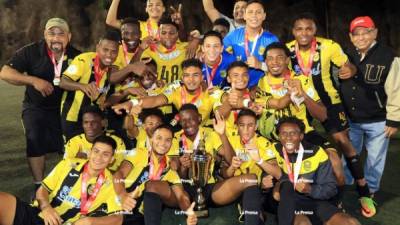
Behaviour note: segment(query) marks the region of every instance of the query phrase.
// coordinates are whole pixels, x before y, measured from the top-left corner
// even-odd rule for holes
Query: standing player
[[[256,86],[259,80],[264,74],[263,70],[266,70],[264,62],[264,52],[266,47],[270,44],[278,41],[278,38],[274,35],[264,30],[262,26],[266,18],[266,14],[262,1],[252,0],[248,2],[245,10],[244,19],[246,23],[245,27],[238,28],[224,38],[224,47],[227,52],[234,55],[238,61],[243,61],[247,63],[251,69],[249,72],[250,78],[248,86],[251,87]]]
[[[212,26],[212,30],[217,32],[221,34],[222,39],[228,34],[230,25],[228,21],[227,20],[223,18],[220,18],[214,21]]]
[[[351,22],[349,35],[354,47],[348,52],[350,61],[357,66],[357,73],[351,77],[338,77],[342,80],[340,88],[343,102],[350,120],[350,139],[360,155],[364,144],[368,152],[366,163],[364,170],[366,179],[369,185],[371,192],[374,193],[379,190],[381,177],[384,169],[387,150],[388,149],[390,137],[397,132],[400,122],[399,111],[400,107],[398,99],[399,71],[399,58],[395,58],[394,51],[381,43],[376,41],[378,30],[370,17],[357,17]]]
[[[107,136],[99,136],[94,141],[92,149],[88,156],[88,160],[79,159],[73,160],[64,160],[57,164],[50,174],[45,178],[37,192],[37,197],[33,204],[30,205],[7,193],[0,193],[0,224],[5,225],[58,225],[65,224],[84,225],[91,224],[95,225],[114,224],[122,224],[122,219],[121,212],[122,208],[113,186],[113,177],[107,167],[113,160],[116,144],[112,138]]]
[[[233,14],[233,19],[226,16],[221,13],[216,9],[214,5],[213,0],[202,0],[203,4],[204,10],[211,21],[213,23],[217,20],[222,18],[229,22],[229,27],[228,31],[231,32],[237,28],[241,27],[245,25],[244,14],[245,9],[247,5],[247,1],[245,0],[236,0],[234,5]]]
[[[223,51],[223,47],[222,38],[218,32],[210,31],[204,34],[203,41],[201,48],[203,53],[203,57],[202,59],[204,63],[202,70],[203,75],[205,80],[207,84],[207,88],[211,89],[215,87],[223,87],[227,85],[226,81],[227,69],[230,64],[236,60],[232,55],[227,53]]]
[[[84,53],[76,57],[68,68],[63,74],[60,85],[60,87],[66,90],[63,97],[61,113],[62,118],[63,132],[67,141],[68,140],[78,134],[82,133],[81,121],[78,119],[82,118],[82,112],[81,108],[88,105],[95,104],[103,107],[104,105],[105,98],[109,88],[109,73],[111,73],[110,68],[116,59],[118,50],[118,38],[112,33],[107,33],[99,42],[96,47],[96,52],[90,52]]]
[[[343,52],[339,45],[331,40],[318,37],[315,37],[317,28],[316,23],[312,16],[307,14],[303,14],[298,16],[295,20],[292,31],[295,38],[296,39],[286,44],[291,52],[291,63],[293,69],[297,75],[304,74],[302,75],[311,76],[314,86],[322,102],[327,109],[328,117],[322,124],[327,132],[331,135],[342,151],[344,155],[351,172],[357,183],[357,189],[360,196],[361,209],[371,216],[375,214],[375,207],[371,198],[369,188],[364,176],[362,164],[356,150],[352,145],[348,136],[348,125],[340,97],[334,83],[333,77],[330,73],[330,68],[332,63],[339,67],[339,76],[351,76],[355,71],[354,66],[349,62],[347,57]]]
[[[45,154],[51,152],[62,152],[63,146],[60,111],[62,91],[58,86],[62,72],[67,68],[71,60],[80,53],[80,52],[68,44],[71,38],[71,34],[67,22],[60,18],[52,18],[47,21],[44,32],[44,40],[30,44],[20,49],[16,53],[3,67],[0,73],[0,78],[11,84],[20,86],[22,85],[26,86],[25,95],[23,102],[23,110],[22,119],[26,141],[26,149],[29,165],[35,186],[35,190],[40,187],[40,183],[44,177],[45,163]]]

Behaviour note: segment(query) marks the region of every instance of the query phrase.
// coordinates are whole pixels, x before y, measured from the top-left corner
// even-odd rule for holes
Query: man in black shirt
[[[51,152],[61,152],[63,149],[63,141],[61,129],[60,110],[62,91],[58,86],[62,71],[66,69],[70,61],[80,52],[68,44],[71,38],[71,34],[67,22],[60,18],[52,18],[47,21],[44,32],[44,40],[32,43],[19,49],[15,54],[2,68],[0,74],[0,78],[11,84],[26,87],[22,110],[22,118],[26,139],[26,148],[28,161],[36,188],[39,187],[44,175],[45,161],[45,154]]]
[[[390,48],[376,41],[377,35],[377,29],[369,16],[355,18],[351,23],[349,36],[354,47],[347,52],[349,59],[357,68],[357,72],[354,76],[344,77],[338,77],[342,80],[340,89],[343,101],[347,114],[350,119],[350,131],[349,135],[353,145],[359,154],[365,144],[368,154],[365,165],[365,177],[369,185],[370,192],[374,193],[378,191],[381,178],[383,173],[387,151],[389,143],[389,137],[396,133],[400,123],[400,101],[398,91],[400,84],[399,60]],[[362,211],[364,215],[371,216],[371,213]]]

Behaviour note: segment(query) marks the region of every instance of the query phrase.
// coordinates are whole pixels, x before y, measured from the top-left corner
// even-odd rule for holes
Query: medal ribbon
[[[88,164],[87,162],[84,167],[84,171],[82,175],[81,195],[81,199],[80,212],[83,215],[87,215],[90,207],[96,198],[101,187],[104,182],[105,178],[105,174],[104,170],[101,171],[97,179],[93,193],[89,196],[89,200],[88,198],[87,189],[87,183],[89,179]]]
[[[298,61],[300,68],[304,75],[309,76],[311,72],[312,64],[314,56],[316,52],[316,49],[317,43],[315,38],[314,37],[311,43],[310,55],[307,64],[307,68],[304,64],[304,62],[300,54],[299,47],[298,43],[296,41],[295,47],[295,51],[296,57]]]
[[[96,85],[99,89],[100,85],[100,83],[104,74],[108,69],[109,68],[107,68],[103,70],[100,67],[100,57],[97,55],[96,55],[94,63],[94,72]]]
[[[57,80],[57,79],[59,80],[61,76],[62,67],[64,56],[64,51],[62,54],[60,59],[58,63],[57,63],[54,55],[52,51],[48,48],[47,49],[48,56],[49,56],[54,67],[54,79]]]
[[[294,189],[297,183],[301,167],[304,153],[304,149],[301,143],[300,144],[298,152],[298,153],[294,167],[294,172],[289,160],[288,155],[285,148],[283,147],[282,146],[282,150],[288,174],[290,181],[293,183]]]
[[[192,148],[190,151],[189,148],[187,141],[186,135],[183,132],[181,136],[182,144],[184,149],[184,153],[191,153],[198,147],[200,139],[200,129],[197,133],[195,138],[193,142]]]
[[[283,79],[284,79],[282,83],[276,84],[272,84],[271,79],[270,81],[270,76],[273,76],[269,74],[267,74],[267,77],[266,75],[268,85],[270,86],[272,90],[277,90],[281,89],[284,85],[284,81],[289,80],[290,78],[290,71],[288,71],[284,74],[283,75]]]
[[[181,87],[181,105],[183,105],[187,103],[186,100],[186,87],[182,86],[184,87]],[[200,96],[202,91],[201,87],[200,87],[196,90],[196,94],[195,95],[190,102],[192,104],[194,104]]]
[[[123,52],[126,64],[127,66],[130,63],[131,59],[135,56],[138,51],[139,48],[138,45],[133,53],[132,57],[129,57],[128,53],[129,53],[127,45],[123,40],[122,42]]]
[[[160,180],[161,175],[163,170],[165,169],[166,165],[166,156],[163,157],[159,163],[159,166],[156,172],[154,168],[155,167],[154,164],[155,164],[153,159],[156,158],[153,155],[153,153],[149,153],[151,154],[150,157],[149,180]]]
[[[206,74],[208,90],[209,89],[213,88],[213,82],[212,82],[215,76],[217,70],[222,60],[221,56],[219,56],[216,63],[213,65],[212,66],[211,75],[208,69],[208,65],[205,63]]]
[[[245,37],[244,44],[246,56],[248,57],[252,55],[253,55],[255,48],[257,44],[259,38],[263,32],[263,29],[261,29],[260,33],[257,34],[254,39],[252,47],[251,52],[249,52],[249,39],[248,35],[249,36],[247,31],[245,31]]]

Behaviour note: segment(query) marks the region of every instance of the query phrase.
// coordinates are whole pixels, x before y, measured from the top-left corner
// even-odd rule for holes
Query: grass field
[[[23,88],[9,85],[0,80],[0,191],[12,193],[25,200],[29,199],[32,187],[30,175],[25,156],[25,142],[20,118],[21,112],[21,104],[23,96]],[[400,225],[400,195],[399,197],[400,185],[399,173],[400,167],[400,141],[397,134],[397,139],[392,140],[388,154],[385,173],[383,178],[381,191],[376,196],[376,200],[378,204],[378,213],[373,219],[363,219],[359,212],[358,207],[357,196],[353,187],[348,187],[344,197],[344,204],[347,211],[352,215],[358,218],[363,225]],[[210,210],[211,218],[200,220],[199,224],[226,225],[231,225],[238,224],[237,219],[237,211],[233,205],[229,206]],[[165,210],[163,217],[163,225],[174,225],[183,224],[183,216],[175,216],[175,210]],[[48,167],[47,171],[61,158],[58,154],[49,155]],[[270,216],[266,224],[270,225],[275,224],[273,216]]]

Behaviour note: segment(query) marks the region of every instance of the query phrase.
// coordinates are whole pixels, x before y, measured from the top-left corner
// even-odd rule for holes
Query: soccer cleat
[[[360,200],[361,208],[361,212],[363,216],[368,218],[372,217],[376,214],[376,210],[375,206],[376,204],[372,198],[368,197],[361,197]]]

